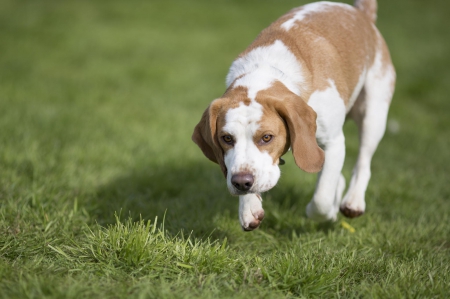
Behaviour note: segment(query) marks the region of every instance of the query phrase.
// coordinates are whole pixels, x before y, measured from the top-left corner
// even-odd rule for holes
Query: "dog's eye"
[[[233,144],[233,139],[231,135],[226,135],[221,138],[223,139],[225,143],[229,144]]]
[[[261,140],[265,143],[267,143],[271,141],[273,137],[273,135],[269,135],[267,134],[263,136]]]

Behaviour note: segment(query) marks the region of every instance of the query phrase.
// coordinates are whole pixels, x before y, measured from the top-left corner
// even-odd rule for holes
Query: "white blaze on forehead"
[[[254,49],[245,55],[235,60],[231,66],[226,81],[228,87],[236,80],[233,87],[242,86],[247,88],[248,92],[248,97],[252,100],[254,100],[258,91],[270,88],[273,82],[277,80],[284,84],[289,90],[300,96],[300,91],[299,87],[304,82],[303,78],[301,65],[295,56],[282,41],[276,40],[273,44],[265,47],[259,47]]]
[[[259,123],[263,114],[263,106],[255,101],[252,101],[248,106],[242,103],[236,108],[231,109],[226,113],[225,120],[225,125],[222,130],[234,137],[234,146],[225,153],[224,160],[226,166],[228,170],[227,182],[229,189],[233,194],[234,188],[231,183],[231,176],[238,173],[244,172],[252,174],[254,178],[254,184],[250,191],[259,193],[266,191],[274,186],[278,180],[280,175],[278,166],[273,164],[273,159],[267,151],[260,151],[254,142],[254,136],[259,128]]]
[[[259,127],[258,121],[259,122],[263,114],[263,110],[262,105],[255,101],[251,101],[250,105],[248,106],[241,102],[239,106],[236,108],[231,109],[227,111],[225,118],[226,123],[223,129],[226,132],[232,135],[235,135],[243,132],[240,132],[241,127],[245,129],[246,133],[252,135],[256,132]]]
[[[281,27],[287,31],[294,27],[296,22],[300,22],[307,16],[312,14],[326,11],[332,9],[336,7],[340,7],[348,9],[352,9],[353,7],[349,5],[341,3],[329,2],[317,2],[309,4],[304,6],[290,19],[282,24]]]

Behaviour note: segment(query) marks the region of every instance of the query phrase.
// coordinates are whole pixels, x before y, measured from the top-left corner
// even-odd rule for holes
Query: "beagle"
[[[339,210],[347,217],[357,217],[365,212],[365,193],[371,174],[370,166],[372,157],[385,131],[387,116],[394,89],[396,75],[385,41],[375,26],[377,6],[376,0],[356,0],[354,6],[332,2],[317,2],[293,9],[266,28],[232,64],[226,79],[227,88],[224,94],[209,105],[195,129],[192,138],[208,159],[219,164],[227,180],[227,185],[231,195],[239,195],[239,217],[242,228],[247,231],[257,228],[264,217],[261,194],[275,186],[280,176],[281,158],[290,148],[298,168],[310,173],[319,172],[315,192],[306,209],[307,216],[318,221],[336,221]],[[345,196],[345,178],[341,173],[345,157],[345,140],[342,127],[347,117],[352,118],[359,128],[360,145],[358,158]]]

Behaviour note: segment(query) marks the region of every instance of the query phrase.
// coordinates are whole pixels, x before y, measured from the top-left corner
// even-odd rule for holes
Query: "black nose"
[[[239,174],[232,175],[231,180],[232,185],[237,189],[241,191],[248,191],[252,186],[254,182],[254,176],[248,173],[237,173]]]

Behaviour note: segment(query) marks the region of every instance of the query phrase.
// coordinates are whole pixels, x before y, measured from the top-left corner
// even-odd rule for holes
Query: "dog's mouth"
[[[261,188],[261,186],[255,185],[253,185],[250,189],[246,190],[241,190],[237,188],[232,184],[229,181],[228,184],[228,189],[231,195],[236,196],[238,196],[250,194],[256,194],[258,195],[267,191],[268,191],[274,187],[272,186],[266,186]]]
[[[249,191],[242,191],[237,189],[233,187],[228,189],[230,190],[229,191],[231,195],[236,196],[244,195],[249,194],[255,193],[257,192]]]

